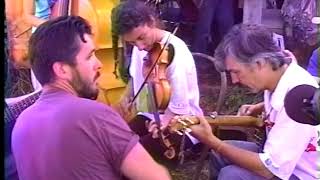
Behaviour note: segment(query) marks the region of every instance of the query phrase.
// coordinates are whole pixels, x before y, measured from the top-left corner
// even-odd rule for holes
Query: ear
[[[151,27],[156,27],[157,23],[155,18],[152,16],[150,16],[151,21],[148,23],[148,26]]]
[[[56,78],[61,79],[70,79],[71,73],[71,67],[68,65],[64,63],[59,62],[55,62],[53,65],[53,71],[56,77]]]
[[[256,64],[257,70],[261,71],[266,65],[266,61],[264,59],[260,58],[256,60]]]

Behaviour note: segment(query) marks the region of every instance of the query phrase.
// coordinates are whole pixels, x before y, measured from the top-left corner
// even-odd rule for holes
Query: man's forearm
[[[273,177],[273,175],[264,165],[261,161],[259,157],[258,153],[253,152],[242,149],[226,143],[222,141],[215,137],[211,139],[210,146],[214,151],[215,151],[222,155],[222,156],[226,158],[233,163],[241,167],[249,170],[259,175],[264,177],[269,178]]]

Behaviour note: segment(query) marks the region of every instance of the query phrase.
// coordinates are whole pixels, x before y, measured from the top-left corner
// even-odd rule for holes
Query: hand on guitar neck
[[[181,134],[185,131],[192,131],[199,126],[206,132],[206,130],[209,130],[212,135],[212,130],[210,126],[249,126],[262,127],[264,123],[262,119],[251,116],[242,116],[228,115],[204,116],[206,117],[190,116],[184,115],[182,116],[177,116],[171,120],[169,124],[168,129],[170,133],[176,133]],[[200,131],[200,133],[204,133],[202,132]],[[207,128],[210,127],[210,129]]]
[[[237,115],[242,116],[253,116],[257,117],[257,116],[262,114],[264,107],[264,103],[262,102],[255,104],[245,104],[240,107],[238,111]]]

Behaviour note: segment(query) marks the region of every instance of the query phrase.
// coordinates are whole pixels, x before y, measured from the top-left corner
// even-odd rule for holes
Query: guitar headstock
[[[180,115],[182,116],[175,116],[171,122],[168,126],[168,129],[170,133],[176,133],[180,135],[183,135],[184,132],[191,132],[191,129],[189,127],[192,125],[199,124],[199,121],[196,116]]]

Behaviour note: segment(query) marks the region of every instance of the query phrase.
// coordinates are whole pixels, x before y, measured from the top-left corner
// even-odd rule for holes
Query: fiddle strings
[[[145,84],[146,84],[149,77],[154,69],[160,58],[162,53],[166,47],[167,47],[172,36],[170,35],[174,35],[177,31],[178,30],[178,26],[177,26],[172,33],[170,33],[162,49],[161,49],[159,54],[155,62],[153,63],[151,68],[144,80],[138,91],[135,95],[131,102],[131,103],[134,102],[142,90]]]

